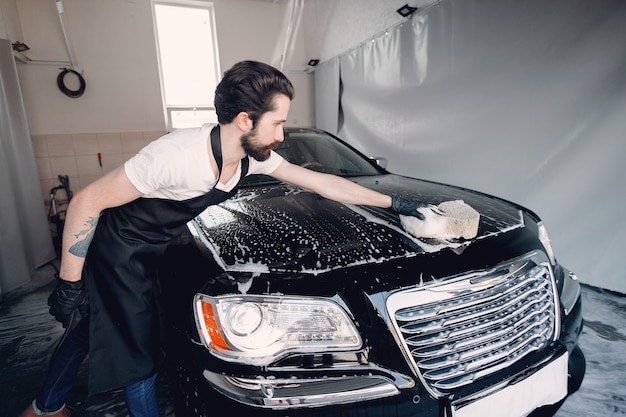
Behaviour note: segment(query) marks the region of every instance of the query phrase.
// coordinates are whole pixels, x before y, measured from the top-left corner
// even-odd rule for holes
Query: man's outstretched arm
[[[279,166],[273,171],[271,175],[280,180],[299,187],[303,189],[317,193],[327,198],[344,203],[351,204],[367,205],[386,208],[392,206],[392,197],[357,184],[344,178],[334,175],[316,172],[291,163],[284,159]]]

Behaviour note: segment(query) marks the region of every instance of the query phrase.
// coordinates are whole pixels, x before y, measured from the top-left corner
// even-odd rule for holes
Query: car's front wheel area
[[[168,329],[166,338],[168,342],[166,352],[167,373],[171,381],[175,412],[176,417],[187,416],[192,417],[209,416],[209,401],[203,400],[211,394],[201,388],[202,377],[194,362],[191,349],[185,349],[172,342],[181,335],[176,335],[176,331],[172,329]]]
[[[185,337],[174,329],[169,329],[168,334],[173,337],[168,337],[168,342],[166,350],[167,358],[167,371],[172,385],[175,413],[176,417],[207,417],[216,415],[216,411],[227,407],[229,414],[233,416],[255,416],[264,417],[264,414],[259,414],[253,409],[231,401],[227,401],[225,397],[210,387],[201,373],[201,368],[197,363],[191,342],[187,341],[188,347],[181,339]]]

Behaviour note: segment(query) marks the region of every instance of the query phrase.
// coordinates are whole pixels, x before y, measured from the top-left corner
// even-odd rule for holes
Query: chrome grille
[[[557,337],[558,320],[554,282],[546,256],[541,252],[534,253],[499,265],[495,268],[444,279],[413,289],[392,294],[387,301],[390,317],[394,318],[394,325],[400,342],[416,372],[434,395],[441,396],[509,366],[531,352],[540,350]]]

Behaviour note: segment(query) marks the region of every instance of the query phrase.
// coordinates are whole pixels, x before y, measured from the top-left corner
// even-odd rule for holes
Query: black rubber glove
[[[82,280],[72,282],[64,280],[57,275],[57,285],[55,289],[48,298],[49,312],[55,317],[57,321],[62,322],[64,329],[70,324],[74,310],[78,309],[82,317],[88,316],[88,296]]]
[[[413,200],[408,200],[401,197],[396,196],[392,196],[392,203],[391,208],[396,212],[403,215],[416,217],[421,220],[425,220],[425,216],[417,209],[422,208],[430,207],[431,205],[419,201]]]

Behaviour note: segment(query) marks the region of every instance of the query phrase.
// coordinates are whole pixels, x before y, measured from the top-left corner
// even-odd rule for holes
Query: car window
[[[332,174],[344,177],[380,175],[385,172],[366,157],[333,136],[320,131],[304,129],[285,130],[285,139],[275,151],[290,162],[315,171]],[[273,178],[266,175],[249,175],[241,181],[240,186],[250,186],[278,182]]]

